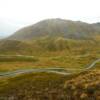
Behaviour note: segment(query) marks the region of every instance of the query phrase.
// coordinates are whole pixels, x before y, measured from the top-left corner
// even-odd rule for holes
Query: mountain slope
[[[52,52],[56,54],[63,52],[64,54],[67,53],[77,53],[79,54],[87,52],[98,52],[100,49],[100,32],[99,25],[97,24],[89,24],[77,21],[78,22],[68,20],[58,19],[48,19],[39,22],[31,26],[26,27],[22,29],[21,29],[15,33],[11,36],[5,39],[0,41],[0,54],[26,54],[31,55],[29,54],[36,55],[40,55],[41,53],[45,56],[48,51],[50,56],[50,52]]]
[[[21,29],[16,32],[11,36],[8,39],[26,40],[28,40],[33,39],[37,37],[37,38],[47,36],[55,37],[60,36],[67,38],[82,39],[93,38],[91,37],[98,33],[100,33],[99,28],[98,30],[95,26],[94,28],[95,25],[85,23],[77,21],[73,21],[60,19],[46,19],[48,20],[44,20],[37,23],[31,26],[26,27]]]
[[[31,50],[32,47],[33,49],[32,45],[31,45],[28,43],[16,40],[1,40],[0,43],[0,54],[18,54],[19,53],[24,54],[25,53],[26,55],[28,51],[28,54]]]
[[[96,53],[94,52],[99,52],[100,50],[100,42],[99,38],[98,41],[94,40],[80,40],[70,39],[66,39],[62,37],[58,37],[54,38],[47,37],[45,38],[40,38],[35,40],[27,41],[11,40],[1,40],[0,43],[0,54],[20,54],[37,55],[43,54],[44,55],[52,55],[56,54],[56,55],[72,53],[72,54],[76,53],[74,54],[83,54],[87,52]]]

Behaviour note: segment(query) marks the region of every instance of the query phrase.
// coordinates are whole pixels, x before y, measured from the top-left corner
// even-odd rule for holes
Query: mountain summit
[[[13,35],[8,38],[8,39],[23,40],[30,40],[35,38],[47,36],[54,37],[60,36],[65,38],[78,39],[83,39],[90,38],[95,34],[96,34],[100,33],[99,28],[97,31],[97,27],[96,29],[95,25],[82,22],[78,21],[76,21],[66,20],[57,18],[55,19],[47,19],[39,22],[33,25],[26,27],[23,28],[14,33]]]

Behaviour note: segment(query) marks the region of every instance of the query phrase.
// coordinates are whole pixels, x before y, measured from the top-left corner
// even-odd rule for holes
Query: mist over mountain
[[[0,39],[6,38],[7,36],[7,34],[1,33],[0,34]]]

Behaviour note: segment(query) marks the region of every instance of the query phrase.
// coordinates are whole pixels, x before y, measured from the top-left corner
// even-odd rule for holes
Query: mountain
[[[8,38],[9,39],[24,40],[31,40],[35,38],[43,37],[47,36],[54,37],[60,36],[61,37],[73,39],[84,39],[93,38],[94,35],[99,34],[100,34],[100,29],[99,29],[95,27],[97,25],[88,24],[83,22],[77,21],[73,21],[61,19],[57,18],[58,19],[49,19],[41,21],[33,25],[26,27],[23,28],[14,33],[13,35]]]
[[[93,24],[89,24],[82,22],[77,21],[72,21],[60,19],[47,19],[33,25],[24,28],[19,30],[16,32],[11,36],[5,39],[0,40],[0,73],[1,71],[0,79],[1,77],[0,84],[0,96],[2,100],[6,99],[13,100],[68,100],[99,100],[100,96],[100,70],[99,72],[100,66],[99,60],[100,58],[100,28],[98,23]],[[44,72],[42,69],[46,70],[47,67],[47,72]],[[22,74],[24,75],[17,75],[17,73]],[[90,68],[95,70],[90,70]],[[26,72],[29,70],[31,72]],[[37,71],[39,72],[35,72],[35,70]],[[53,69],[55,70],[50,70]],[[12,76],[15,75],[17,76]]]
[[[100,27],[100,22],[96,23],[92,24],[99,27]]]
[[[36,55],[40,55],[40,54],[46,55],[46,52],[49,56],[51,51],[52,52],[54,52],[51,54],[55,54],[57,55],[62,52],[64,55],[64,51],[67,55],[67,53],[74,53],[83,54],[86,52],[90,52],[92,53],[96,51],[97,52],[99,52],[100,48],[100,29],[98,25],[96,24],[89,24],[82,22],[78,21],[74,21],[59,19],[48,19],[39,22],[35,24],[24,28],[19,30],[9,37],[5,39],[0,41],[0,54],[19,54]],[[45,54],[44,53],[45,51]]]

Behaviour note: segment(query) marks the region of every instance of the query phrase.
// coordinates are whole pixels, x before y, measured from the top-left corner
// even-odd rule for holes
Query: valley
[[[23,28],[19,30],[12,35],[4,39],[0,40],[0,100],[99,100],[100,98],[100,43],[100,31],[99,27],[100,27],[98,24],[90,24],[82,22],[67,20],[60,19],[56,18],[58,19],[49,19],[41,21],[33,25],[26,27]]]

